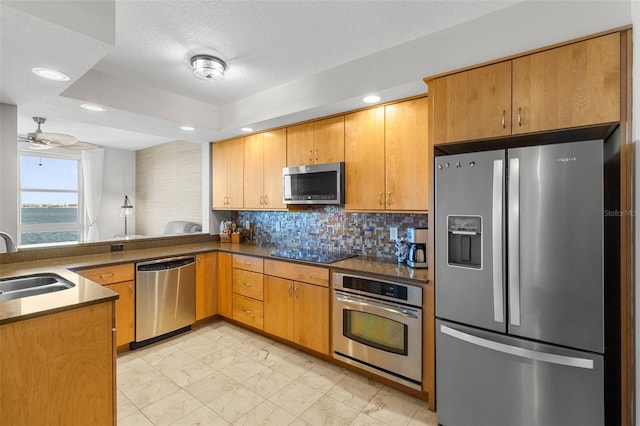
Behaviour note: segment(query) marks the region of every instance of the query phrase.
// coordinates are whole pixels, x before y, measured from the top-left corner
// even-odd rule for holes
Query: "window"
[[[27,245],[70,242],[79,242],[82,236],[83,203],[80,166],[80,158],[58,154],[25,152],[20,154],[19,175],[19,185],[20,189],[19,202],[18,245],[23,246]]]

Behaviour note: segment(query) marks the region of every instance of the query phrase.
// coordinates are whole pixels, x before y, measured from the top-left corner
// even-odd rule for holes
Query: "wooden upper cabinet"
[[[263,148],[263,187],[264,203],[263,208],[272,209],[287,209],[283,201],[282,189],[283,185],[282,170],[287,164],[287,137],[286,128],[264,132]]]
[[[264,147],[263,140],[263,134],[255,134],[244,138],[244,164],[245,168],[244,175],[244,207],[251,209],[259,209],[263,207],[263,163],[263,151]]]
[[[434,132],[435,144],[510,135],[511,131],[510,119],[511,115],[511,62],[507,61],[439,78],[429,83],[429,96],[433,96]]]
[[[620,35],[615,33],[522,57],[513,60],[513,101],[512,122],[513,134],[528,133],[532,132],[616,122],[620,120]]]
[[[244,138],[239,138],[212,144],[212,207],[215,209],[239,209],[243,208],[244,199],[243,196],[243,176]]]
[[[335,117],[289,127],[287,129],[287,166],[296,166],[314,164],[319,164],[344,161],[344,116]]]
[[[386,163],[385,168],[386,206],[387,210],[415,211],[428,211],[428,171],[427,158],[428,150],[427,146],[428,138],[428,105],[427,98],[420,98],[385,106],[385,155]]]
[[[345,115],[345,171],[346,175],[345,182],[345,208],[349,210],[384,210],[386,197],[385,184],[385,108],[381,106]]]
[[[299,124],[301,125],[290,126],[286,128],[287,136],[287,166],[296,166],[312,164],[313,162],[313,123]]]
[[[457,142],[602,124],[614,123],[620,120],[620,33],[615,33],[550,49],[509,60],[441,77],[428,81],[432,104],[434,145]]]
[[[344,161],[344,141],[345,137],[344,124],[344,116],[329,118],[313,122],[313,137],[314,143],[313,164],[320,164]]]

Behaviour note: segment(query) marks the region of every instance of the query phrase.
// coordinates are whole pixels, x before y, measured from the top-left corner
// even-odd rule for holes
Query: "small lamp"
[[[121,207],[120,217],[124,217],[124,234],[126,237],[127,233],[127,219],[128,217],[133,215],[133,206],[129,200],[127,195],[125,195],[124,203]]]

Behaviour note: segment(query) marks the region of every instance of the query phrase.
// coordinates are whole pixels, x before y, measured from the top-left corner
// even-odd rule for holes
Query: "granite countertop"
[[[116,300],[118,294],[75,273],[71,270],[88,267],[149,260],[167,257],[217,251],[256,256],[282,261],[293,262],[298,261],[270,256],[276,248],[242,244],[221,243],[216,240],[198,243],[98,254],[68,257],[4,264],[0,264],[0,278],[46,272],[57,274],[75,284],[73,288],[56,292],[6,301],[0,303],[0,324],[17,321],[92,304]],[[427,285],[427,269],[415,269],[392,262],[358,256],[326,265],[316,263],[298,262],[311,265],[328,267],[334,269],[398,280],[415,285]]]

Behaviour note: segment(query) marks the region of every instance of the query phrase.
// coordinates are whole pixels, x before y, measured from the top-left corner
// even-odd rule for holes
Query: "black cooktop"
[[[280,249],[271,253],[271,256],[317,263],[330,264],[342,260],[358,256],[356,254],[341,252],[336,252],[306,249]]]

